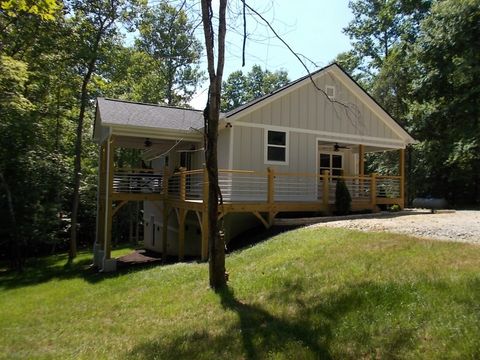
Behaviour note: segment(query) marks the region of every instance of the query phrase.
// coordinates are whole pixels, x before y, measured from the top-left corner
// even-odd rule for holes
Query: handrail
[[[353,200],[360,201],[369,201],[373,207],[376,203],[385,204],[385,198],[398,199],[401,195],[400,189],[402,180],[402,176],[380,175],[375,174],[358,176],[350,175],[332,175],[327,172],[321,174],[315,173],[299,173],[277,172],[270,167],[267,172],[250,170],[219,169],[219,185],[225,202],[265,202],[273,207],[275,202],[318,202],[327,207],[335,201],[336,180],[344,180]],[[209,181],[205,168],[190,170],[181,169],[171,174],[167,170],[126,168],[116,169],[114,186],[117,192],[155,192],[167,193],[170,198],[183,201],[194,200],[205,200],[205,184]]]
[[[399,176],[383,175],[377,175],[377,179],[400,179],[403,177]]]
[[[157,173],[163,172],[163,169],[154,169],[136,168],[116,168],[115,167],[114,172],[123,172],[146,173],[150,173],[159,172]]]

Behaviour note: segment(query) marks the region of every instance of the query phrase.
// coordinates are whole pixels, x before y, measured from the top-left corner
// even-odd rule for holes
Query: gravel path
[[[430,239],[464,242],[472,243],[480,245],[480,211],[460,211],[444,212],[433,214],[424,211],[410,210],[391,216],[386,217],[381,215],[376,218],[369,217],[358,219],[347,219],[327,222],[311,225],[313,227],[340,227],[365,231],[384,231],[396,233],[402,233]]]

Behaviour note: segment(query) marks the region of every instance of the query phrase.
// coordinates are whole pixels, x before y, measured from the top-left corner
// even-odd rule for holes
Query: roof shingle
[[[97,98],[97,107],[100,117],[102,125],[123,125],[141,127],[149,127],[159,129],[184,130],[199,129],[204,127],[203,111],[187,109],[157,105],[131,102],[127,101],[104,98]]]

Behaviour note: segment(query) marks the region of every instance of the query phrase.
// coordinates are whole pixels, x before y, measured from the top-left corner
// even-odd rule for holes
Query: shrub
[[[390,206],[388,210],[391,212],[397,212],[401,210],[401,209],[400,205],[396,204],[395,204],[391,206]]]
[[[335,200],[336,210],[337,214],[341,215],[348,214],[351,209],[351,204],[352,200],[348,188],[343,180],[337,180],[335,196]]]

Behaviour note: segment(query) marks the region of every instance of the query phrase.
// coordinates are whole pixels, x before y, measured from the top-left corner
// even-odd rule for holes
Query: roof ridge
[[[290,87],[323,71],[330,67],[334,66],[334,65],[338,66],[339,65],[335,62],[332,63],[307,74],[297,79],[290,82],[282,87],[262,96],[252,100],[233,109],[224,114],[227,118],[240,112],[268,98]]]

